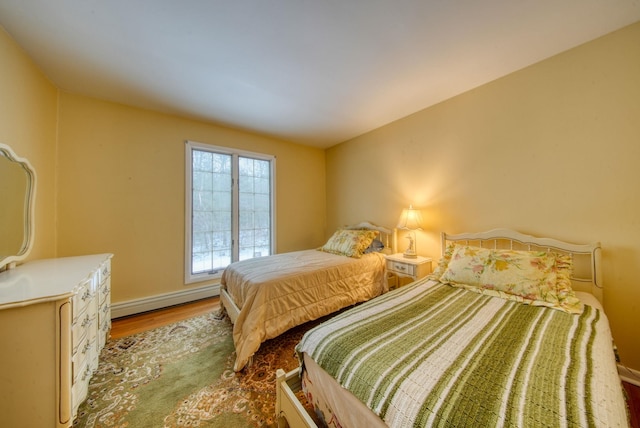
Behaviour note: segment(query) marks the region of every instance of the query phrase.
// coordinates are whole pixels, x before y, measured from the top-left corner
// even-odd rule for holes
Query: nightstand
[[[432,259],[420,256],[416,258],[405,258],[401,252],[396,254],[388,255],[386,257],[386,263],[387,271],[391,274],[390,277],[396,276],[397,284],[393,284],[389,280],[390,288],[395,288],[424,277],[425,276],[431,273],[432,265]]]

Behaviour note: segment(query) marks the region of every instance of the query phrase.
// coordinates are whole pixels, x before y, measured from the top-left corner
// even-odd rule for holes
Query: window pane
[[[211,188],[212,190],[217,191],[230,192],[231,188],[231,180],[232,178],[230,173],[210,173],[212,183]]]
[[[248,193],[240,193],[239,196],[239,205],[240,213],[245,212],[253,212],[254,210],[254,194],[252,193],[246,194]]]
[[[231,199],[232,195],[231,182],[231,155],[215,153],[197,150],[193,150],[192,179],[193,186],[192,193],[192,274],[207,272],[222,268],[229,264],[231,259]]]
[[[194,171],[193,178],[193,189],[196,190],[211,191],[213,187],[212,178],[210,173],[199,171]]]
[[[239,175],[239,189],[240,193],[247,193],[252,194],[254,191],[254,178],[243,175]]]
[[[243,157],[239,157],[239,175],[242,176],[247,176],[251,177],[254,176],[253,172],[254,166],[254,160],[249,158]]]
[[[268,246],[270,242],[270,232],[268,228],[264,228],[262,229],[256,229],[255,234],[255,242],[256,246]]]
[[[255,194],[254,197],[254,209],[267,212],[270,210],[270,197],[267,195],[259,194]]]
[[[240,260],[248,258],[264,256],[270,254],[271,223],[270,218],[270,161],[240,157],[239,162],[239,234]]]
[[[268,195],[270,192],[270,180],[267,178],[256,178],[254,184],[255,182],[254,188],[256,193],[264,194]]]
[[[254,215],[254,224],[256,228],[259,228],[268,230],[270,226],[270,213],[267,211],[256,211]]]
[[[201,151],[197,151],[193,150],[193,169],[194,173],[200,171],[209,171],[211,168],[211,164],[213,160],[213,154],[209,152]]]

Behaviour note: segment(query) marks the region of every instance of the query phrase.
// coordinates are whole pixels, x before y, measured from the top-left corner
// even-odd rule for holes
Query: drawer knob
[[[88,314],[87,314],[81,325],[83,327],[85,327],[91,324],[91,321]]]
[[[92,373],[91,369],[88,365],[86,369],[84,372],[81,380],[84,381],[88,378],[91,377]]]

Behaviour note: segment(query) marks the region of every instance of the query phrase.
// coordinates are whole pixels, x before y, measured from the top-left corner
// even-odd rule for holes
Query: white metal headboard
[[[344,228],[349,229],[364,229],[377,230],[380,234],[380,240],[391,253],[395,252],[395,238],[391,230],[382,226],[376,225],[367,221],[366,221],[353,225],[349,225]]]
[[[444,254],[449,243],[459,242],[484,248],[523,250],[540,250],[570,255],[573,263],[573,271],[571,279],[573,289],[577,291],[585,291],[594,295],[603,304],[603,289],[601,267],[601,246],[599,242],[588,244],[574,244],[561,241],[555,239],[530,236],[508,229],[495,229],[486,232],[476,233],[448,234],[441,232],[442,244],[442,254]]]

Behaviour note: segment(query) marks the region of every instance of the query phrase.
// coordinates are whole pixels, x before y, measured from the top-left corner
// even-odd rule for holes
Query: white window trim
[[[188,140],[185,143],[185,261],[184,267],[185,277],[185,284],[219,279],[222,275],[222,270],[211,272],[195,274],[191,274],[192,228],[192,150],[198,149],[231,155],[234,157],[234,162],[241,156],[270,161],[271,171],[270,189],[271,195],[271,237],[270,241],[271,249],[271,254],[275,254],[276,244],[276,188],[275,184],[276,180],[276,156],[202,143]],[[233,253],[232,260],[238,260],[239,247],[236,241],[232,248]],[[232,212],[238,212],[238,197],[233,197],[232,202]],[[233,167],[233,186],[237,186],[238,180],[238,169]],[[238,221],[236,216],[232,216],[233,229],[237,231]]]

